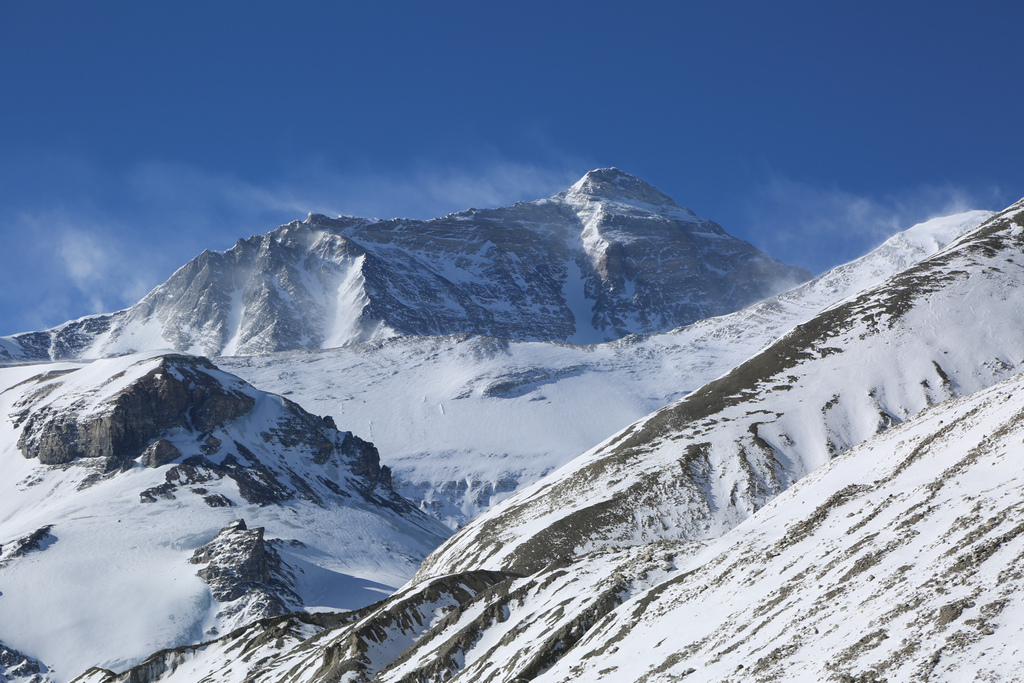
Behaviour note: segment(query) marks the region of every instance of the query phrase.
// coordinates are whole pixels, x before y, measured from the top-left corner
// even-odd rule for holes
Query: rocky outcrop
[[[158,466],[176,458],[173,453],[174,446],[160,438],[171,430],[180,429],[190,432],[207,433],[250,412],[255,404],[252,396],[226,387],[209,373],[217,369],[205,358],[176,355],[162,357],[160,364],[106,400],[99,410],[86,413],[74,404],[46,405],[36,408],[31,400],[14,418],[16,424],[24,424],[18,446],[26,458],[35,458],[44,464],[59,465],[82,459],[93,459],[108,471],[131,466],[132,460],[146,452],[145,465]]]
[[[172,443],[165,439],[161,438],[150,445],[143,453],[140,459],[141,463],[146,466],[156,468],[171,462],[181,457],[181,453]]]
[[[51,545],[58,539],[51,532],[55,525],[50,524],[39,528],[33,532],[15,540],[7,542],[0,546],[0,569],[13,560],[24,556],[31,552],[43,550]]]
[[[140,503],[153,503],[159,499],[174,500],[182,488],[202,496],[205,503],[211,507],[231,507],[235,502],[219,493],[210,494],[208,490],[201,486],[226,479],[233,481],[242,500],[246,503],[262,506],[278,504],[296,496],[323,505],[322,496],[306,483],[294,477],[283,477],[270,468],[240,443],[234,442],[234,449],[248,455],[242,461],[235,453],[229,452],[216,461],[203,456],[192,456],[168,469],[163,484],[143,490],[140,494]],[[289,478],[299,486],[289,485]]]
[[[223,605],[217,617],[225,620],[228,629],[254,620],[296,611],[302,607],[301,598],[292,590],[294,574],[271,545],[264,540],[264,527],[248,529],[244,521],[240,519],[223,528],[213,540],[196,550],[189,562],[198,565],[205,565],[196,573],[210,586],[214,599]]]
[[[350,471],[362,481],[364,485],[372,489],[378,487],[388,490],[392,489],[391,483],[390,468],[380,466],[380,459],[378,449],[372,444],[346,431],[342,439],[340,450],[347,462]]]
[[[503,596],[509,592],[502,589],[513,576],[496,572],[468,572],[457,576],[444,577],[407,591],[401,591],[390,599],[350,612],[309,614],[301,612],[261,619],[207,643],[164,650],[154,654],[141,664],[121,673],[95,668],[75,679],[73,683],[152,683],[158,680],[232,680],[241,674],[248,681],[370,681],[392,660],[397,643],[413,643],[427,633],[437,632],[483,595],[496,591]]]
[[[381,465],[377,447],[347,431],[340,431],[332,418],[313,415],[285,398],[262,394],[237,378],[220,372],[208,359],[174,354],[145,359],[104,379],[98,387],[76,387],[77,373],[47,373],[27,381],[36,384],[18,404],[12,420],[23,429],[18,444],[24,456],[48,465],[88,464],[108,474],[138,464],[156,469],[170,464],[163,483],[140,492],[142,503],[174,498],[183,486],[202,496],[210,507],[223,507],[235,504],[226,492],[211,493],[201,486],[226,479],[233,481],[239,497],[249,504],[268,505],[298,497],[323,505],[327,494],[348,497],[357,494],[389,507],[409,505],[392,490],[390,471]],[[297,473],[284,453],[300,454],[318,468],[333,464],[341,467],[351,487],[319,474],[311,478]],[[262,418],[253,417],[257,398],[264,395],[274,406],[262,412]],[[233,432],[230,439],[224,430],[242,418],[247,418],[243,432]],[[267,447],[277,455],[268,459]]]
[[[5,645],[1,640],[0,642],[0,681],[15,681],[19,683],[49,683],[48,669],[45,665],[33,658]]]

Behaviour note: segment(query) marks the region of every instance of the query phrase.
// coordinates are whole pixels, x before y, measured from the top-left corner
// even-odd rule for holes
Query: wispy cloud
[[[436,167],[425,165],[397,175],[377,173],[356,176],[338,175],[331,180],[342,213],[394,217],[427,218],[473,207],[482,208],[506,205],[518,201],[549,196],[575,182],[588,168],[555,169],[512,162],[492,162],[478,168]]]
[[[745,202],[749,239],[773,255],[785,261],[803,266],[817,273],[862,255],[895,233],[930,218],[978,208],[998,208],[998,189],[993,189],[983,198],[975,197],[965,189],[951,185],[918,187],[878,197],[863,196],[834,186],[822,186],[774,175]]]
[[[46,326],[83,315],[116,310],[132,303],[145,294],[149,287],[153,264],[161,260],[153,249],[127,241],[117,227],[67,215],[62,209],[32,213],[21,213],[5,227],[20,238],[5,256],[5,278],[18,298],[29,306],[22,325],[16,324],[4,333],[41,325]]]
[[[59,239],[58,253],[63,263],[69,278],[80,291],[90,297],[91,312],[101,312],[106,306],[101,296],[101,290],[107,289],[106,284],[114,277],[111,266],[120,260],[113,253],[112,245],[105,245],[94,235],[79,229],[65,229]]]
[[[125,178],[138,201],[175,214],[185,213],[211,215],[228,211],[243,217],[272,213],[302,218],[309,212],[388,217],[427,218],[472,207],[490,207],[547,196],[568,186],[588,169],[585,165],[550,167],[499,160],[493,160],[467,166],[449,166],[421,163],[407,169],[382,171],[373,169],[341,170],[321,160],[310,160],[304,163],[291,165],[281,177],[262,183],[243,179],[237,175],[212,173],[188,166],[152,162],[132,169]]]

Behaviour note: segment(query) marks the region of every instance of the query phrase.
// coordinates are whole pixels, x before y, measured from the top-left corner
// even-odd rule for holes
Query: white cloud
[[[96,220],[57,210],[18,214],[5,228],[19,237],[15,253],[7,256],[4,263],[7,279],[17,284],[18,298],[24,302],[20,323],[15,319],[6,322],[12,327],[2,330],[4,334],[49,326],[84,315],[113,311],[134,303],[156,284],[161,276],[160,244],[142,244],[132,236],[130,231],[116,222]]]
[[[745,202],[749,239],[774,256],[788,262],[804,266],[817,273],[862,255],[895,233],[930,218],[978,208],[990,208],[966,191],[954,186],[922,186],[879,197],[864,196],[832,186],[820,186],[775,175]]]
[[[214,174],[187,166],[155,163],[138,166],[128,173],[128,182],[139,201],[176,214],[187,212],[202,220],[229,210],[242,218],[269,213],[303,219],[309,211],[333,215],[344,214],[365,216],[427,218],[473,207],[491,207],[548,196],[567,187],[588,169],[579,163],[572,169],[568,164],[553,168],[516,162],[493,160],[468,167],[444,166],[424,163],[402,170],[340,170],[325,162],[315,160],[292,165],[282,178],[263,184],[245,180],[231,174]]]
[[[111,276],[112,255],[110,245],[103,245],[97,235],[78,228],[65,227],[60,230],[58,253],[63,261],[69,276],[78,288],[85,292]]]

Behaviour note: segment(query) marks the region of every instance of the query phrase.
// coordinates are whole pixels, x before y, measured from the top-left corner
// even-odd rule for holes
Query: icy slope
[[[346,617],[301,615],[264,621],[199,647],[155,654],[144,666],[120,676],[97,670],[82,678],[80,683],[112,683],[125,680],[174,682],[259,680],[267,682],[452,680],[495,683],[584,681],[751,681],[1024,681],[1020,666],[1024,637],[1024,488],[1020,465],[1024,435],[1024,375],[1018,374],[990,388],[934,406],[839,455],[791,487],[722,537],[707,541],[660,541],[627,548],[606,548],[548,565],[529,577],[472,571],[411,584],[383,602]]]
[[[483,510],[563,464],[623,428],[728,371],[792,328],[834,303],[876,284],[935,252],[951,240],[991,216],[991,212],[975,211],[928,221],[896,235],[869,254],[784,293],[738,312],[705,320],[669,333],[588,346],[530,342],[511,342],[482,337],[402,337],[329,350],[219,359],[218,364],[265,390],[287,395],[315,414],[332,414],[377,445],[395,474],[395,488],[452,527],[463,524]]]
[[[46,665],[53,681],[67,681],[90,666],[127,667],[159,648],[192,643],[260,617],[306,608],[352,609],[380,599],[407,580],[423,557],[447,535],[447,530],[394,493],[374,446],[280,397],[261,392],[203,359],[155,352],[79,365],[66,363],[0,369],[0,575],[0,643]]]
[[[428,558],[417,574],[422,578],[452,573],[469,568],[534,572],[549,562],[603,547],[641,544],[658,540],[712,538],[729,530],[787,487],[840,452],[950,396],[971,394],[1015,372],[1024,361],[1024,313],[1019,294],[1024,282],[1024,203],[1018,203],[931,257],[880,285],[824,311],[715,381],[629,427],[532,486],[477,517]]]
[[[93,358],[163,347],[209,355],[260,354],[282,350],[326,348],[399,334],[430,335],[473,333],[509,339],[599,342],[630,334],[665,331],[706,317],[726,313],[780,291],[811,276],[804,270],[783,264],[678,205],[650,185],[617,169],[593,170],[567,190],[552,197],[491,210],[470,210],[427,221],[315,216],[239,242],[226,252],[203,252],[129,309],[108,315],[83,318],[44,332],[23,333],[0,340],[0,358]]]

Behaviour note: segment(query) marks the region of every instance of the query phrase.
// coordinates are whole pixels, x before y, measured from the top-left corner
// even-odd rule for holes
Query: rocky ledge
[[[56,382],[43,382],[37,391],[32,393],[12,417],[16,426],[24,423],[18,446],[26,458],[36,458],[44,464],[59,465],[82,459],[92,459],[108,470],[130,467],[134,459],[145,453],[147,465],[157,466],[175,458],[175,447],[159,437],[172,430],[181,429],[190,432],[207,433],[251,412],[255,402],[252,396],[237,388],[226,386],[209,372],[218,370],[205,358],[173,354],[162,357],[156,366],[104,400],[96,411],[90,404],[93,397],[87,394],[68,401],[45,402],[46,398],[61,386]]]
[[[213,540],[197,549],[189,562],[198,565],[204,565],[197,573],[210,587],[215,600],[223,605],[216,617],[225,619],[228,630],[255,620],[296,611],[302,609],[302,600],[293,590],[294,572],[281,558],[272,545],[265,540],[263,527],[248,529],[244,519],[239,519],[223,528]]]
[[[47,372],[28,380],[10,418],[21,431],[17,444],[25,457],[53,467],[87,466],[94,470],[84,485],[135,467],[165,468],[165,482],[141,491],[141,503],[175,498],[185,486],[212,507],[229,507],[242,501],[265,506],[298,497],[325,506],[328,498],[360,497],[391,508],[410,506],[392,490],[390,469],[381,466],[377,447],[350,432],[339,430],[332,417],[312,415],[288,399],[259,391],[241,379],[219,370],[206,358],[172,354],[102,360],[72,371]],[[211,492],[207,487],[229,479],[235,486]]]

